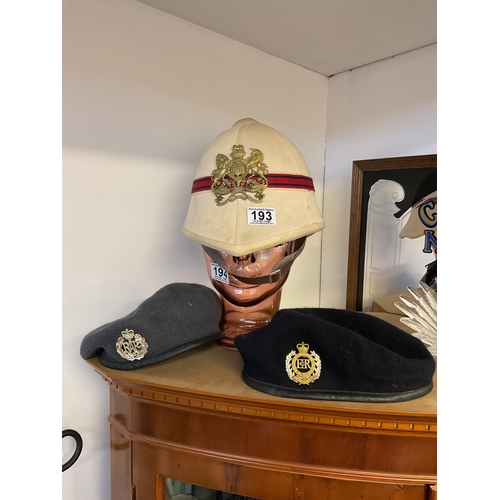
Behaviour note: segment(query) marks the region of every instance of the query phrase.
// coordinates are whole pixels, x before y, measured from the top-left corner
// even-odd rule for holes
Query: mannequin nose
[[[233,262],[236,263],[241,263],[239,264],[245,263],[249,261],[254,264],[256,260],[255,255],[254,253],[251,254],[249,254],[241,256],[233,256]]]

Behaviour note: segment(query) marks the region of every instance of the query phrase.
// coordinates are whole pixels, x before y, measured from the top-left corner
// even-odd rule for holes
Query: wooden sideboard
[[[239,353],[213,344],[196,348],[165,361],[139,370],[123,371],[106,368],[95,358],[87,361],[108,383],[110,391],[110,412],[111,480],[112,500],[164,500],[164,481],[167,477],[217,490],[270,500],[433,500],[437,498],[436,487],[437,453],[436,382],[432,392],[421,398],[403,403],[362,403],[280,398],[256,391],[246,385],[241,378],[243,364]]]

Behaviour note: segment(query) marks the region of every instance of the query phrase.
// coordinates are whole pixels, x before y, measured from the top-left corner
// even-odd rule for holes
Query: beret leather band
[[[249,386],[261,392],[264,392],[275,396],[302,399],[334,400],[338,401],[361,402],[382,403],[407,401],[421,397],[432,391],[433,386],[433,382],[419,389],[391,394],[385,393],[343,391],[339,390],[333,391],[309,390],[306,395],[303,390],[299,388],[287,388],[285,392],[282,387],[258,381],[243,373],[243,380]]]

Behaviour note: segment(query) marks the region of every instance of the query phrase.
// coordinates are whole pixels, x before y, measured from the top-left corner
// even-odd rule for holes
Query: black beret
[[[280,309],[267,326],[235,338],[234,343],[244,360],[243,379],[248,385],[262,392],[284,397],[369,402],[391,402],[404,401],[420,397],[431,391],[433,386],[432,379],[435,369],[435,360],[420,339],[379,318],[365,313],[336,309],[318,308]]]
[[[129,370],[146,366],[162,361],[199,345],[223,338],[223,335],[218,326],[222,312],[221,300],[213,290],[200,284],[180,283],[173,283],[163,287],[142,303],[130,314],[100,327],[87,334],[82,341],[80,349],[81,356],[86,359],[98,356],[103,365],[114,369]]]

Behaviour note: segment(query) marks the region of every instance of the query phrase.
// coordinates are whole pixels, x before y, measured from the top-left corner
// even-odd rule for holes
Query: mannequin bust
[[[217,342],[227,348],[234,349],[234,337],[244,334],[267,325],[279,309],[281,298],[282,288],[288,277],[290,268],[294,259],[302,249],[306,238],[301,239],[287,242],[243,256],[233,256],[229,254],[204,247],[204,254],[206,266],[213,286],[220,294],[223,306],[222,316],[219,326],[226,337]],[[277,265],[281,272],[272,283],[269,277]],[[246,279],[262,278],[261,283],[245,282]],[[220,264],[225,264],[224,268],[214,261],[214,251],[221,257],[217,259]],[[290,257],[288,263],[286,257]],[[278,264],[284,263],[283,267]]]

